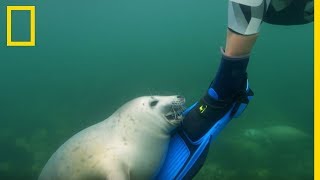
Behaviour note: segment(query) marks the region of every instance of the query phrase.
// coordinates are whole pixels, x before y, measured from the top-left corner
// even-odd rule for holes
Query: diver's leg
[[[274,0],[271,8],[269,8],[270,0],[261,0],[262,3],[257,5],[258,1],[236,0],[229,0],[228,17],[228,30],[226,47],[221,59],[221,63],[215,78],[203,98],[186,110],[183,125],[171,139],[166,159],[156,179],[190,179],[199,171],[205,160],[208,152],[210,143],[219,133],[233,117],[237,117],[244,109],[253,95],[248,85],[246,75],[246,68],[248,64],[250,53],[258,36],[259,29],[262,21],[273,24],[289,25],[309,23],[313,21],[313,0],[305,0],[302,5],[296,1],[280,11]],[[293,20],[291,13],[297,13],[299,16]],[[296,8],[301,5],[304,8]],[[255,5],[249,5],[254,2]]]
[[[223,54],[221,60],[220,66],[214,81],[211,84],[204,96],[195,104],[186,110],[182,126],[178,130],[171,139],[165,161],[156,178],[160,180],[165,179],[191,179],[201,168],[204,163],[208,153],[210,144],[233,117],[239,116],[249,102],[253,94],[249,87],[246,70],[249,60],[249,56],[230,57]]]
[[[245,35],[239,34],[229,29],[227,31],[226,45],[225,50],[225,55],[230,56],[241,56],[245,55],[250,54],[251,51],[255,43],[258,36],[258,33],[257,33],[250,35]]]
[[[201,168],[206,158],[210,144],[233,117],[237,117],[245,108],[253,94],[249,87],[246,70],[249,62],[249,54],[255,42],[265,9],[265,2],[259,6],[251,7],[238,4],[233,2],[229,2],[228,21],[228,29],[226,49],[222,51],[222,56],[219,68],[214,80],[213,80],[204,96],[195,104],[186,110],[184,120],[182,126],[172,138],[170,142],[168,152],[164,164],[155,179],[191,179]]]

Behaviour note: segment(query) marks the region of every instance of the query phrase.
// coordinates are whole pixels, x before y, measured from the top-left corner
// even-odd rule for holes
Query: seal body
[[[250,139],[251,140],[258,142],[268,142],[271,144],[277,143],[278,144],[285,144],[294,143],[294,142],[307,140],[310,136],[310,135],[297,128],[291,126],[285,125],[274,125],[276,126],[272,126],[261,129],[249,129],[245,130],[244,135],[246,137]]]
[[[107,119],[83,130],[72,137],[59,148],[50,158],[43,169],[38,180],[53,180],[110,179],[118,180],[127,179],[150,179],[160,167],[166,152],[170,138],[170,133],[179,125],[182,120],[181,114],[183,110],[182,107],[185,101],[181,96],[147,96],[137,98],[127,103],[120,108]]]

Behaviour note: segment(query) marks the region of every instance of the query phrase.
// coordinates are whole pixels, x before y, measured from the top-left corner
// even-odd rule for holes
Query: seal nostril
[[[177,98],[183,98],[183,96],[178,95]]]

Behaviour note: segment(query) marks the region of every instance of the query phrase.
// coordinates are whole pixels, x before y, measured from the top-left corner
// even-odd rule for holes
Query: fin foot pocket
[[[222,101],[211,98],[208,93],[198,102],[194,104],[184,112],[185,118],[181,128],[180,127],[170,140],[169,149],[167,153],[165,161],[155,179],[160,180],[169,180],[192,179],[202,167],[209,151],[209,147],[212,142],[233,117],[238,117],[245,109],[254,95],[248,85],[245,91],[237,93],[230,99]]]

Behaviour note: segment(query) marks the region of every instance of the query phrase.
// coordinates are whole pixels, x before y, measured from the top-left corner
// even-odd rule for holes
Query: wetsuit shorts
[[[229,0],[228,9],[228,28],[232,31],[244,35],[250,35],[258,33],[262,22],[279,25],[298,25],[313,22],[314,17],[314,0]]]

